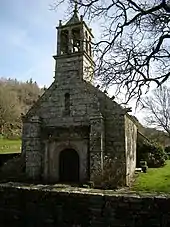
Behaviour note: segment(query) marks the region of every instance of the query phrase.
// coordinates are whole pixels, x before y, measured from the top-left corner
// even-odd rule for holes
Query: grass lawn
[[[0,139],[0,154],[13,153],[20,153],[21,149],[21,140],[12,140],[4,139]]]
[[[139,173],[131,189],[131,190],[135,191],[139,191],[156,192],[166,192],[170,193],[170,160],[168,160],[165,166],[160,168],[150,168],[147,173]]]

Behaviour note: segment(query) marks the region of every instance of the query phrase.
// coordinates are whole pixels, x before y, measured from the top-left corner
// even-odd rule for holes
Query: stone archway
[[[73,149],[66,149],[62,151],[61,150],[59,157],[59,176],[60,182],[69,182],[67,183],[75,182],[79,182],[79,156],[77,152]]]

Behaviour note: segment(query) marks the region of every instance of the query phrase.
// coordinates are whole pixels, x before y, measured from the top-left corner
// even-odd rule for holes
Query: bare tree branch
[[[161,87],[159,87],[159,89],[154,90],[151,96],[146,97],[142,102],[144,107],[147,111],[148,114],[147,115],[146,120],[147,124],[151,124],[164,130],[168,133],[168,134],[170,138],[170,89],[165,86]]]
[[[117,85],[117,91],[125,90],[126,94],[126,102],[135,97],[139,100],[143,93],[148,91],[152,82],[156,83],[158,87],[168,79],[170,75],[170,1],[162,0],[145,1],[121,0],[80,0],[78,4],[80,11],[91,20],[97,20],[102,23],[103,27],[101,39],[93,44],[95,52],[96,71],[95,72],[96,77],[106,89],[113,85]],[[63,3],[73,4],[76,0],[56,0],[56,7]]]

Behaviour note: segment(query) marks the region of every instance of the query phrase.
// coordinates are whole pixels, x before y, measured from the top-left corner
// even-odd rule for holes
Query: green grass
[[[21,140],[12,140],[4,139],[0,139],[0,154],[15,153],[20,153],[21,151]]]
[[[165,166],[160,168],[150,168],[147,173],[139,173],[131,189],[131,190],[135,191],[139,191],[156,192],[163,192],[170,193],[170,160],[168,160]]]

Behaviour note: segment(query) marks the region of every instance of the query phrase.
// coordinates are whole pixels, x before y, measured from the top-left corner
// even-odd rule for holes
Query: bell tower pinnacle
[[[83,16],[79,17],[77,4],[76,2],[74,7],[73,14],[69,21],[67,21],[64,25],[60,19],[59,24],[57,28],[57,53],[54,57],[56,62],[55,71],[55,81],[59,82],[65,80],[70,76],[72,77],[77,76],[75,77],[83,80],[92,81],[94,68],[94,63],[92,53],[92,41],[93,35],[91,30],[83,20]]]
[[[74,13],[78,13],[77,4],[78,6],[77,1],[78,0],[75,0],[75,2]]]

